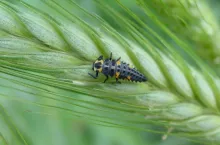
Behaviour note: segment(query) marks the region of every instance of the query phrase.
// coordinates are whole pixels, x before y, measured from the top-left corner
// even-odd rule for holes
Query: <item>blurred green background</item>
[[[13,138],[11,144],[17,144],[17,140],[21,139],[16,137],[16,128],[10,128],[6,126],[17,126],[17,129],[23,131],[21,133],[31,140],[26,142],[33,142],[37,145],[199,145],[199,144],[182,138],[168,135],[167,138],[163,139],[164,135],[133,129],[108,126],[108,123],[100,123],[83,118],[83,114],[79,113],[81,112],[89,111],[80,106],[81,101],[89,101],[107,105],[109,103],[100,99],[100,100],[84,95],[79,95],[67,90],[66,91],[24,79],[12,75],[14,74],[7,74],[1,73],[0,78],[1,85],[0,90],[1,96],[0,100],[4,107],[0,107],[0,109],[4,112],[3,108],[7,108],[7,113],[3,114],[4,119],[0,119],[0,127],[4,129],[8,138]],[[90,12],[94,12],[95,13],[104,19],[119,32],[123,34],[122,30],[112,18],[107,15],[90,0],[76,0],[77,3]],[[134,3],[134,1],[125,0],[121,0],[125,5],[136,13],[142,20],[150,25],[154,26],[148,22],[148,18],[143,13]],[[76,100],[75,105],[67,104],[53,98],[53,92],[64,96],[73,96],[76,98],[80,98],[78,102]],[[216,17],[219,18],[218,8],[220,8],[220,4],[217,0],[209,3],[213,6],[213,11],[215,11]],[[72,110],[76,113],[74,118],[70,115],[68,117],[68,112],[59,112],[63,106]],[[105,0],[112,8],[120,12],[120,10],[114,1]],[[104,115],[106,112],[91,110],[92,114],[100,115]],[[152,130],[157,127],[151,125],[142,125]],[[3,138],[0,138],[0,144],[7,144]],[[34,1],[32,2],[27,0],[28,3],[38,5],[38,1]],[[79,10],[77,15],[83,17],[83,14]],[[35,103],[31,103],[24,101],[29,99]],[[186,38],[189,43],[194,43],[191,40]],[[176,35],[183,36],[176,31]],[[128,16],[123,10],[123,15]],[[94,109],[100,109],[97,107],[93,106]],[[7,72],[7,67],[3,71]],[[53,107],[52,104],[59,107]],[[172,21],[167,24],[171,25]],[[16,69],[14,73],[18,73]],[[41,8],[41,5],[37,6]],[[80,117],[76,116],[80,114]],[[108,119],[104,120],[108,122]],[[73,11],[77,13],[74,9]]]

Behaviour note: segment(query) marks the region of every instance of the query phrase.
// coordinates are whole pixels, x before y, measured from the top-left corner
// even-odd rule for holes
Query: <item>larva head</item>
[[[103,60],[103,56],[101,55],[93,64],[92,70],[93,69],[95,71],[102,72],[102,66],[104,62]]]

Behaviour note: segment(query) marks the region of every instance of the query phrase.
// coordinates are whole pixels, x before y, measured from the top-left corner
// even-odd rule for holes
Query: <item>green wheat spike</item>
[[[195,141],[216,144],[220,143],[220,91],[220,79],[215,73],[212,67],[207,66],[203,60],[192,50],[194,46],[189,44],[179,37],[160,17],[164,17],[171,22],[174,18],[158,12],[151,2],[146,2],[142,0],[138,0],[131,3],[141,12],[140,16],[119,0],[109,3],[97,0],[91,1],[101,13],[92,11],[72,0],[63,1],[53,0],[49,1],[43,0],[37,2],[10,0],[12,1],[0,1],[0,78],[4,83],[0,83],[1,108],[1,113],[4,119],[0,120],[0,126],[6,126],[1,133],[5,141],[14,144],[10,139],[14,139],[21,144],[32,144],[31,138],[24,126],[15,121],[16,117],[7,115],[14,111],[6,105],[12,101],[15,105],[23,102],[24,106],[19,107],[22,111],[25,107],[40,112],[39,119],[45,116],[41,114],[59,114],[64,117],[78,117],[98,123],[116,127],[136,129],[138,125],[149,124],[157,125],[166,129],[162,131],[138,127],[139,129],[154,132],[179,136]],[[112,52],[114,58],[121,57],[125,61],[139,69],[150,80],[145,83],[134,83],[122,81],[122,84],[102,83],[104,75],[95,80],[89,76],[87,72],[92,72],[92,63],[101,53],[106,57]],[[181,31],[187,31],[187,35],[200,35],[192,28],[198,20],[193,17],[188,13],[181,14],[177,17],[190,17],[190,30],[180,25]],[[157,1],[161,9],[165,8],[168,2]],[[202,41],[199,37],[191,40],[198,42]],[[112,8],[111,4],[117,6],[118,10]],[[32,119],[26,116],[25,121]],[[211,14],[211,9],[205,9]],[[202,6],[207,4],[201,2]],[[217,25],[215,21],[212,22]]]

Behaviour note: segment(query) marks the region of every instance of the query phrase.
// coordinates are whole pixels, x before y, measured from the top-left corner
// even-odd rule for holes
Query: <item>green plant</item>
[[[192,49],[193,45],[178,38],[164,23],[151,5],[143,0],[139,0],[127,3],[123,3],[117,0],[113,2],[101,1],[88,1],[96,9],[90,9],[81,3],[70,0],[63,1],[53,0],[29,1],[25,0],[19,1],[12,0],[8,1],[0,1],[0,72],[1,120],[0,124],[2,128],[1,133],[3,144],[34,144],[34,137],[47,135],[47,130],[36,130],[31,136],[29,132],[36,126],[44,124],[42,118],[46,117],[54,119],[59,123],[59,118],[71,119],[76,118],[84,119],[105,126],[143,130],[165,134],[168,130],[172,130],[169,134],[180,136],[200,142],[218,144],[220,140],[220,118],[219,114],[220,98],[220,80],[211,67],[207,66]],[[96,80],[89,77],[87,73],[91,71],[91,63],[101,54],[108,58],[110,51],[115,58],[120,57],[136,67],[148,77],[149,81],[143,84],[124,82],[120,85],[109,83],[103,84],[104,76]],[[152,124],[159,127],[152,129],[144,124]],[[38,144],[48,144],[43,140],[38,140]],[[40,121],[33,122],[33,118]],[[61,138],[65,141],[64,134]],[[132,5],[132,10],[128,8]],[[102,17],[94,13],[99,13]]]

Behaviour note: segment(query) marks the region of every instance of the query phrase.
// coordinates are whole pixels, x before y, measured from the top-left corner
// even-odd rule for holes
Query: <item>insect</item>
[[[90,73],[87,73],[95,79],[97,78],[99,73],[103,73],[106,77],[106,78],[104,81],[104,83],[108,80],[109,76],[113,77],[113,75],[116,79],[116,83],[122,83],[118,80],[120,79],[124,79],[134,82],[132,81],[139,82],[143,82],[147,81],[147,78],[137,70],[135,68],[131,68],[130,69],[129,64],[120,61],[121,57],[120,56],[117,60],[113,59],[112,58],[112,54],[111,52],[110,56],[111,57],[104,60],[102,55],[98,57],[98,59],[93,63],[92,68],[96,73],[96,75],[94,75]]]

